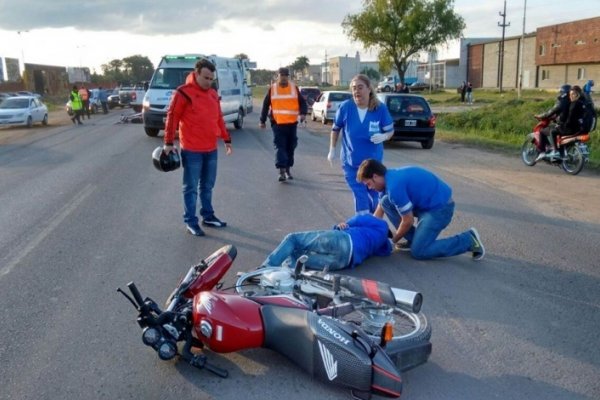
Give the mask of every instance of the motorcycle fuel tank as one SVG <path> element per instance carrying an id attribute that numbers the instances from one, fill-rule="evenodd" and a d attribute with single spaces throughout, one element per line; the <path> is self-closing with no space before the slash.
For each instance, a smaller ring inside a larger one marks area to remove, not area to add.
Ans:
<path id="1" fill-rule="evenodd" d="M 216 292 L 203 292 L 194 297 L 193 317 L 194 335 L 214 352 L 223 353 L 233 352 L 246 349 L 262 347 L 264 340 L 264 334 L 262 320 L 260 312 L 260 304 L 236 294 L 232 294 Z"/>

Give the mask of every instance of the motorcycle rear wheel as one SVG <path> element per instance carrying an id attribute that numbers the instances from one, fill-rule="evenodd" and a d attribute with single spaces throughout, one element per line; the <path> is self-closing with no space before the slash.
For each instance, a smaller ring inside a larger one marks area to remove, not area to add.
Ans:
<path id="1" fill-rule="evenodd" d="M 584 156 L 579 147 L 574 143 L 568 145 L 565 149 L 565 158 L 562 162 L 561 166 L 563 170 L 569 174 L 573 175 L 577 175 L 583 169 L 585 162 Z"/>
<path id="2" fill-rule="evenodd" d="M 527 138 L 524 142 L 521 148 L 521 156 L 523 161 L 525 165 L 529 166 L 533 166 L 536 164 L 536 160 L 539 154 L 537 147 L 535 144 L 534 139 L 532 134 L 529 134 Z"/>

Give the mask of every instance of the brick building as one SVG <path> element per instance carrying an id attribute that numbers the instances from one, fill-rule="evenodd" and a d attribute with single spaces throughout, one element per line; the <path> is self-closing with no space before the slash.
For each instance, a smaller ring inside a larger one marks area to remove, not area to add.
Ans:
<path id="1" fill-rule="evenodd" d="M 589 79 L 594 79 L 600 81 L 600 16 L 566 23 L 538 28 L 535 53 L 535 61 L 538 67 L 537 82 L 537 87 L 544 88 L 555 88 L 567 82 L 571 84 L 577 84 L 581 86 Z"/>
<path id="2" fill-rule="evenodd" d="M 523 81 L 522 88 L 539 88 L 554 89 L 565 83 L 582 85 L 589 79 L 600 80 L 600 17 L 537 28 L 536 32 L 525 35 L 523 45 L 520 36 L 505 38 L 504 45 L 504 60 L 502 66 L 502 87 L 508 89 L 518 88 L 518 79 L 521 44 L 523 48 Z M 461 58 L 466 57 L 466 80 L 471 81 L 474 87 L 491 88 L 499 87 L 500 81 L 499 67 L 500 39 L 491 39 L 487 41 L 466 43 L 466 51 L 461 50 Z"/>

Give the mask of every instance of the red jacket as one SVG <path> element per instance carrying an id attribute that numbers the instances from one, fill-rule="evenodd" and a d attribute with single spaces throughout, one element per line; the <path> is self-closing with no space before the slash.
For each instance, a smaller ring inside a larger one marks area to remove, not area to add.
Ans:
<path id="1" fill-rule="evenodd" d="M 185 84 L 177 88 L 170 102 L 167 117 L 164 140 L 165 144 L 173 144 L 176 130 L 179 129 L 179 136 L 181 148 L 185 150 L 200 152 L 209 152 L 217 149 L 217 138 L 221 137 L 226 143 L 230 143 L 231 139 L 224 123 L 217 92 L 213 89 L 204 90 L 196 83 L 195 73 L 191 72 L 187 77 Z"/>

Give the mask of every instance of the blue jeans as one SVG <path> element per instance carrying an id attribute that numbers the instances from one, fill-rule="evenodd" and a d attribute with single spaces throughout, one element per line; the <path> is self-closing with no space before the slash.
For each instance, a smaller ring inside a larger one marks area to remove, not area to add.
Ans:
<path id="1" fill-rule="evenodd" d="M 294 164 L 294 153 L 297 146 L 298 139 L 297 138 L 297 124 L 283 124 L 281 125 L 273 124 L 272 128 L 274 135 L 274 146 L 276 150 L 276 157 L 275 164 L 276 168 L 291 168 Z"/>
<path id="2" fill-rule="evenodd" d="M 356 180 L 358 169 L 346 164 L 343 165 L 344 176 L 348 185 L 353 193 L 354 197 L 355 210 L 356 214 L 365 213 L 373 213 L 377 207 L 379 199 L 379 195 L 376 191 L 368 189 L 366 185 Z"/>
<path id="3" fill-rule="evenodd" d="M 184 212 L 183 218 L 185 223 L 191 225 L 199 223 L 196 214 L 196 208 L 199 191 L 201 207 L 200 213 L 203 218 L 214 216 L 214 211 L 212 205 L 212 191 L 216 180 L 218 156 L 218 151 L 216 150 L 209 152 L 195 152 L 182 149 L 181 155 L 183 170 L 183 190 Z"/>
<path id="4" fill-rule="evenodd" d="M 268 256 L 262 265 L 279 266 L 289 257 L 291 258 L 291 266 L 293 269 L 299 256 L 308 255 L 308 260 L 305 265 L 308 268 L 321 270 L 327 267 L 331 270 L 339 270 L 348 267 L 351 261 L 352 245 L 350 235 L 345 232 L 337 230 L 329 230 L 325 231 L 315 231 L 297 232 L 288 234 L 275 250 Z"/>
<path id="5" fill-rule="evenodd" d="M 404 237 L 410 244 L 411 254 L 415 259 L 429 259 L 439 257 L 446 257 L 461 254 L 471 250 L 473 244 L 472 237 L 469 231 L 450 237 L 442 239 L 437 239 L 442 230 L 446 228 L 451 221 L 455 206 L 453 201 L 440 208 L 435 210 L 420 212 L 414 217 L 418 217 L 418 224 L 410 230 Z M 401 217 L 396 207 L 392 204 L 387 195 L 381 199 L 381 204 L 387 217 L 396 229 L 399 226 Z"/>

